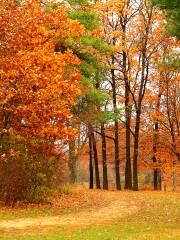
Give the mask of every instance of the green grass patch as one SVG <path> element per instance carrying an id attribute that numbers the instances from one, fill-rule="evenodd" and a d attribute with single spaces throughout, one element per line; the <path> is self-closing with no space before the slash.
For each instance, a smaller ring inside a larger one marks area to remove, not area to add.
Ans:
<path id="1" fill-rule="evenodd" d="M 86 227 L 75 227 L 71 228 L 70 226 L 65 228 L 59 227 L 51 227 L 32 229 L 4 232 L 0 233 L 0 239 L 5 240 L 130 240 L 134 239 L 139 240 L 165 240 L 169 239 L 174 240 L 180 240 L 180 195 L 176 194 L 167 193 L 167 194 L 160 193 L 146 192 L 141 192 L 136 194 L 132 193 L 132 198 L 134 198 L 137 205 L 140 206 L 140 210 L 133 215 L 118 220 L 109 225 L 99 226 L 94 225 Z M 128 199 L 127 197 L 127 201 L 131 195 L 131 193 L 127 193 Z"/>
<path id="2" fill-rule="evenodd" d="M 16 209 L 2 210 L 0 212 L 0 220 L 14 220 L 20 218 L 35 218 L 39 217 L 52 216 L 68 214 L 68 213 L 73 211 L 74 210 L 66 209 L 53 208 L 47 207 L 41 207 L 40 209 L 36 208 L 25 209 L 19 210 L 21 209 L 16 210 Z"/>

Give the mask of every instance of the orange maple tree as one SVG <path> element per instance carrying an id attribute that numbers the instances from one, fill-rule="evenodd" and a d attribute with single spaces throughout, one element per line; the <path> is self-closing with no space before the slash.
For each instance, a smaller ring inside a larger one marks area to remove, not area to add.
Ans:
<path id="1" fill-rule="evenodd" d="M 80 93 L 79 86 L 79 82 L 80 74 L 77 68 L 80 62 L 70 49 L 66 48 L 66 41 L 70 42 L 72 38 L 80 38 L 84 28 L 75 20 L 69 20 L 65 6 L 62 4 L 46 4 L 45 7 L 35 0 L 27 1 L 21 4 L 17 1 L 6 0 L 0 0 L 0 53 L 0 86 L 1 90 L 0 97 L 0 117 L 1 141 L 5 133 L 11 134 L 16 133 L 28 138 L 35 137 L 48 140 L 67 139 L 74 135 L 75 130 L 67 128 L 66 121 L 71 117 L 69 109 L 75 102 L 75 97 Z"/>

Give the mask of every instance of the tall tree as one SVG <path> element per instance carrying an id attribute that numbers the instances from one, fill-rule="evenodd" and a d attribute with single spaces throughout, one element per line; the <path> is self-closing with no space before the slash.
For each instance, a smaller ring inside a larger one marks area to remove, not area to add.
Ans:
<path id="1" fill-rule="evenodd" d="M 14 202 L 18 200 L 27 200 L 34 201 L 45 200 L 46 195 L 52 186 L 54 187 L 56 181 L 54 177 L 55 175 L 59 186 L 60 180 L 60 175 L 63 164 L 64 157 L 61 156 L 61 168 L 59 167 L 61 146 L 65 146 L 69 140 L 73 138 L 76 133 L 76 129 L 66 125 L 71 118 L 71 108 L 76 102 L 75 98 L 80 94 L 80 71 L 77 69 L 81 62 L 69 48 L 64 48 L 66 41 L 70 41 L 75 38 L 79 40 L 84 28 L 76 21 L 69 19 L 64 4 L 46 4 L 45 6 L 34 0 L 26 1 L 0 0 L 0 7 L 0 84 L 1 91 L 0 96 L 0 126 L 1 190 L 1 199 L 9 200 Z"/>
<path id="2" fill-rule="evenodd" d="M 102 23 L 103 25 L 104 35 L 103 37 L 106 42 L 111 46 L 113 50 L 112 54 L 108 55 L 107 56 L 107 67 L 109 71 L 107 71 L 107 80 L 105 80 L 109 82 L 109 88 L 111 89 L 112 103 L 113 119 L 112 119 L 114 123 L 114 151 L 115 171 L 115 175 L 116 189 L 119 190 L 121 189 L 120 168 L 119 135 L 119 117 L 118 119 L 119 112 L 118 99 L 117 101 L 118 91 L 118 83 L 117 79 L 115 66 L 116 62 L 116 56 L 115 51 L 114 51 L 117 44 L 117 40 L 115 36 L 114 37 L 114 33 L 117 29 L 117 23 L 116 19 L 119 17 L 117 13 L 118 13 L 118 6 L 116 10 L 116 7 L 115 9 L 116 1 L 113 3 L 110 1 L 102 2 L 100 1 L 97 5 L 97 9 L 98 9 L 100 14 Z"/>
<path id="3" fill-rule="evenodd" d="M 76 134 L 73 128 L 67 128 L 66 123 L 67 119 L 71 118 L 70 111 L 71 106 L 75 103 L 75 98 L 80 92 L 80 87 L 79 83 L 80 77 L 80 73 L 77 68 L 80 63 L 79 59 L 74 55 L 70 49 L 63 51 L 63 47 L 66 41 L 74 37 L 78 39 L 83 31 L 83 27 L 76 21 L 69 19 L 63 4 L 58 4 L 56 10 L 52 10 L 50 7 L 48 12 L 35 0 L 26 2 L 21 6 L 17 5 L 15 1 L 2 1 L 0 10 L 1 20 L 0 30 L 1 32 L 1 54 L 0 58 L 1 68 L 0 78 L 1 94 L 1 128 L 5 131 L 14 131 L 21 135 L 30 139 L 34 137 L 41 139 L 46 139 L 53 141 L 62 139 L 66 140 Z M 56 50 L 58 45 L 58 52 Z"/>
<path id="4" fill-rule="evenodd" d="M 74 42 L 70 42 L 70 45 L 76 55 L 82 60 L 80 65 L 81 81 L 81 96 L 77 99 L 78 103 L 75 108 L 72 108 L 73 120 L 74 118 L 73 124 L 75 125 L 79 124 L 83 127 L 80 127 L 80 135 L 89 135 L 88 134 L 89 130 L 82 133 L 82 129 L 86 126 L 86 130 L 87 129 L 91 128 L 91 139 L 89 138 L 91 142 L 93 140 L 92 136 L 98 122 L 98 114 L 101 103 L 105 97 L 105 94 L 99 89 L 97 87 L 102 78 L 101 75 L 103 67 L 102 66 L 102 62 L 103 56 L 105 52 L 109 51 L 108 47 L 103 41 L 98 34 L 99 30 L 99 20 L 97 15 L 94 10 L 94 5 L 92 2 L 82 1 L 68 1 L 70 5 L 69 12 L 70 19 L 77 20 L 84 25 L 85 30 L 80 42 L 76 40 Z M 90 150 L 90 154 L 94 153 L 92 156 L 96 158 L 95 162 L 97 163 L 98 155 L 96 156 L 95 152 Z M 76 145 L 76 152 L 78 155 L 77 143 Z M 83 141 L 88 137 L 84 136 Z M 83 142 L 81 145 L 83 146 Z M 71 161 L 72 163 L 75 161 Z M 98 167 L 95 168 L 98 169 Z"/>
<path id="5" fill-rule="evenodd" d="M 98 20 L 95 13 L 92 10 L 92 5 L 86 1 L 67 1 L 69 4 L 69 17 L 74 20 L 79 21 L 83 25 L 85 30 L 80 42 L 75 39 L 71 42 L 67 42 L 67 46 L 71 48 L 76 55 L 81 59 L 81 64 L 79 69 L 81 74 L 81 96 L 77 100 L 78 104 L 72 108 L 71 112 L 73 116 L 73 121 L 71 121 L 70 125 L 79 126 L 79 135 L 73 140 L 74 144 L 69 144 L 69 152 L 74 152 L 74 155 L 70 154 L 69 159 L 70 172 L 73 171 L 76 176 L 75 182 L 77 182 L 78 176 L 79 163 L 80 159 L 81 151 L 87 139 L 87 132 L 88 131 L 84 132 L 84 124 L 88 129 L 89 122 L 84 115 L 87 110 L 88 102 L 87 95 L 93 97 L 91 93 L 95 87 L 96 80 L 94 76 L 96 73 L 99 66 L 97 61 L 97 57 L 93 56 L 93 53 L 98 53 L 98 43 L 101 41 L 93 35 L 93 31 L 97 30 L 98 24 Z M 78 141 L 78 138 L 82 140 Z M 92 106 L 92 104 L 89 105 Z M 92 135 L 91 138 L 92 141 Z M 91 149 L 90 152 L 91 155 Z"/>

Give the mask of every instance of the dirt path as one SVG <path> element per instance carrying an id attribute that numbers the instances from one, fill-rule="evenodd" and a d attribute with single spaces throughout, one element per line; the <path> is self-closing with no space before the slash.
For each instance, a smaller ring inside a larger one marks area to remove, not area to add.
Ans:
<path id="1" fill-rule="evenodd" d="M 114 200 L 111 201 L 111 203 L 104 207 L 101 207 L 97 209 L 88 209 L 78 213 L 72 213 L 60 216 L 41 217 L 35 218 L 23 218 L 12 220 L 4 221 L 6 220 L 0 221 L 0 229 L 23 229 L 31 227 L 56 226 L 61 226 L 72 225 L 81 226 L 95 224 L 97 225 L 121 218 L 132 214 L 138 211 L 138 207 L 133 204 L 133 202 L 127 202 L 120 198 L 119 197 L 117 201 L 117 195 Z"/>

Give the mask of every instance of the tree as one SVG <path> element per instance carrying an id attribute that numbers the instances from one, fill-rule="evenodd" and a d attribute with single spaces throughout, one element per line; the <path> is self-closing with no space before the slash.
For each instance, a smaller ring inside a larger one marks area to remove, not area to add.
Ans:
<path id="1" fill-rule="evenodd" d="M 154 67 L 151 69 L 153 82 L 152 88 L 150 87 L 147 91 L 143 103 L 143 115 L 142 120 L 143 136 L 140 137 L 142 143 L 140 144 L 142 149 L 140 153 L 141 158 L 140 163 L 142 166 L 143 162 L 148 165 L 147 169 L 152 169 L 154 190 L 161 190 L 163 185 L 165 190 L 167 185 L 167 184 L 171 179 L 170 175 L 172 175 L 172 182 L 175 190 L 175 185 L 176 174 L 178 171 L 179 139 L 178 130 L 179 122 L 178 118 L 179 110 L 179 99 L 177 94 L 179 87 L 177 75 L 177 67 L 174 63 L 178 53 L 176 48 L 177 44 L 176 40 L 171 38 L 165 38 L 163 41 L 159 50 L 154 56 L 153 63 Z M 175 140 L 173 145 L 173 139 Z"/>
<path id="2" fill-rule="evenodd" d="M 69 137 L 74 134 L 73 129 L 67 129 L 65 122 L 70 116 L 69 107 L 74 104 L 74 97 L 80 93 L 79 86 L 79 72 L 76 68 L 80 63 L 77 57 L 68 48 L 64 53 L 61 49 L 65 41 L 73 36 L 79 38 L 83 28 L 79 25 L 77 21 L 68 20 L 67 15 L 62 5 L 55 11 L 46 11 L 39 5 L 37 1 L 29 1 L 25 4 L 19 7 L 11 2 L 6 2 L 6 8 L 1 9 L 1 68 L 1 123 L 3 129 L 12 128 L 25 136 L 32 137 L 47 138 L 55 140 Z M 55 52 L 58 44 L 59 51 Z"/>
<path id="3" fill-rule="evenodd" d="M 1 43 L 0 48 L 1 53 L 0 58 L 0 85 L 1 89 L 0 98 L 0 124 L 1 132 L 0 136 L 1 154 L 2 161 L 8 161 L 8 158 L 14 150 L 14 157 L 20 150 L 16 144 L 7 144 L 7 138 L 12 139 L 12 136 L 18 144 L 24 144 L 27 151 L 31 152 L 31 149 L 39 151 L 39 146 L 46 145 L 51 146 L 54 150 L 63 143 L 66 144 L 76 133 L 76 129 L 66 125 L 71 118 L 70 108 L 75 104 L 75 99 L 80 93 L 80 73 L 78 69 L 80 61 L 70 49 L 65 47 L 67 42 L 75 38 L 79 40 L 84 28 L 75 20 L 69 20 L 64 4 L 47 4 L 43 7 L 37 0 L 23 2 L 7 0 L 9 1 L 0 0 L 0 29 L 1 33 L 0 38 Z M 49 146 L 46 151 L 48 155 Z"/>
<path id="4" fill-rule="evenodd" d="M 69 15 L 73 20 L 77 19 L 80 23 L 84 25 L 85 30 L 80 42 L 76 40 L 70 43 L 70 46 L 74 53 L 81 59 L 81 63 L 79 68 L 81 75 L 81 96 L 77 100 L 78 104 L 74 107 L 72 107 L 71 112 L 73 116 L 73 121 L 70 123 L 73 125 L 79 125 L 80 135 L 82 137 L 82 141 L 80 144 L 80 148 L 78 151 L 77 140 L 75 145 L 74 144 L 76 155 L 79 158 L 81 150 L 81 146 L 83 147 L 88 135 L 89 129 L 91 129 L 91 141 L 89 137 L 88 137 L 91 142 L 95 130 L 94 130 L 99 123 L 98 111 L 100 106 L 105 96 L 104 92 L 103 92 L 97 87 L 102 78 L 102 62 L 103 56 L 105 52 L 109 51 L 108 47 L 103 41 L 100 37 L 98 33 L 99 29 L 99 20 L 97 15 L 94 10 L 94 4 L 86 1 L 68 1 L 70 5 L 69 10 Z M 92 155 L 96 160 L 96 164 L 98 164 L 98 154 L 96 158 L 96 149 L 94 153 L 92 150 Z M 99 166 L 96 166 L 96 170 L 98 171 Z M 72 164 L 76 162 L 75 161 L 71 161 Z M 94 139 L 96 142 L 96 138 L 94 135 Z M 100 175 L 97 172 L 96 176 Z M 87 131 L 84 131 L 85 127 Z M 93 146 L 95 147 L 95 141 Z"/>
<path id="5" fill-rule="evenodd" d="M 167 16 L 167 21 L 168 21 L 167 25 L 168 29 L 168 33 L 172 35 L 177 37 L 177 39 L 180 39 L 180 6 L 178 1 L 176 0 L 168 1 L 170 0 L 152 0 L 152 3 L 159 7 L 166 12 Z"/>
<path id="6" fill-rule="evenodd" d="M 115 172 L 116 186 L 117 190 L 121 190 L 120 168 L 119 137 L 119 122 L 118 115 L 119 113 L 117 97 L 118 91 L 118 84 L 116 76 L 115 65 L 115 59 L 116 55 L 114 50 L 117 43 L 117 39 L 113 35 L 116 30 L 117 27 L 116 20 L 119 16 L 118 13 L 118 8 L 119 10 L 118 6 L 116 11 L 115 4 L 116 6 L 116 0 L 113 4 L 111 1 L 102 2 L 100 1 L 97 5 L 98 8 L 100 13 L 101 20 L 103 25 L 104 35 L 103 37 L 106 42 L 111 46 L 113 50 L 112 53 L 107 55 L 107 68 L 108 70 L 106 74 L 107 75 L 106 80 L 109 84 L 109 88 L 111 89 L 112 103 L 113 118 L 114 124 L 114 152 Z"/>

